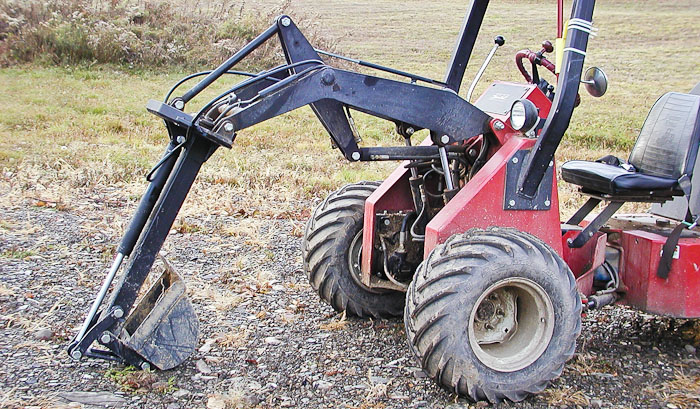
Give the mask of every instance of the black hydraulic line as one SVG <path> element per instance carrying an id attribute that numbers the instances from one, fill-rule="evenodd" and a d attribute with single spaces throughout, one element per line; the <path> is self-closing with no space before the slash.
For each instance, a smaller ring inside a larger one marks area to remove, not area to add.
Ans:
<path id="1" fill-rule="evenodd" d="M 589 34 L 579 29 L 574 25 L 569 25 L 566 44 L 554 102 L 541 133 L 532 151 L 526 169 L 519 182 L 518 194 L 528 198 L 534 197 L 564 134 L 568 127 L 576 102 L 587 46 Z M 595 0 L 574 0 L 571 18 L 580 19 L 588 22 L 592 21 Z"/>
<path id="2" fill-rule="evenodd" d="M 197 122 L 205 112 L 209 112 L 207 111 L 220 100 L 230 94 L 234 93 L 238 90 L 259 81 L 268 79 L 281 72 L 299 66 L 313 63 L 320 64 L 324 63 L 320 60 L 306 60 L 295 63 L 284 65 L 265 72 L 255 77 L 243 81 L 235 85 L 235 86 L 214 98 L 199 110 L 192 120 L 193 127 L 196 126 Z M 189 127 L 187 133 L 187 138 L 189 139 L 192 127 Z"/>
<path id="3" fill-rule="evenodd" d="M 208 75 L 192 88 L 183 95 L 181 99 L 186 103 L 196 96 L 203 90 L 232 68 L 236 64 L 274 35 L 279 31 L 278 23 L 276 22 L 264 32 L 254 39 L 243 48 L 237 52 Z"/>
<path id="4" fill-rule="evenodd" d="M 146 191 L 142 197 L 131 222 L 123 237 L 119 246 L 116 252 L 126 256 L 130 255 L 140 235 L 167 180 L 177 159 L 177 155 L 172 153 L 178 146 L 177 141 L 171 140 L 167 147 L 163 156 L 163 161 L 155 172 L 153 177 Z"/>
<path id="5" fill-rule="evenodd" d="M 435 85 L 446 86 L 448 85 L 444 82 L 432 79 L 400 70 L 365 61 L 349 57 L 344 56 L 315 48 L 314 51 L 320 54 L 343 60 L 348 61 L 363 66 L 374 69 L 409 78 L 414 81 L 420 81 Z"/>
<path id="6" fill-rule="evenodd" d="M 191 74 L 179 80 L 169 91 L 164 99 L 164 103 L 168 103 L 170 97 L 174 92 L 180 86 L 184 83 L 194 78 L 210 74 L 213 71 L 211 70 Z M 241 71 L 227 71 L 223 74 L 233 75 L 237 75 L 251 77 L 255 77 L 259 75 L 259 74 Z M 279 80 L 275 78 L 271 78 L 271 80 Z"/>

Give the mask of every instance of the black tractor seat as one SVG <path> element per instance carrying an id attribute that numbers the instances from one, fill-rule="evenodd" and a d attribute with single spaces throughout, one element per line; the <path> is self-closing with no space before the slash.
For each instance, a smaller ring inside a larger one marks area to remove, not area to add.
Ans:
<path id="1" fill-rule="evenodd" d="M 683 195 L 683 191 L 677 183 L 688 168 L 692 171 L 697 153 L 698 135 L 700 128 L 700 95 L 669 92 L 656 101 L 645 122 L 627 163 L 619 159 L 615 161 L 607 157 L 602 161 L 593 162 L 576 160 L 567 162 L 562 166 L 562 176 L 565 181 L 582 187 L 582 192 L 590 194 L 599 194 L 613 199 L 617 196 L 623 196 L 626 201 L 649 201 Z"/>
<path id="2" fill-rule="evenodd" d="M 693 172 L 700 142 L 700 95 L 670 92 L 657 99 L 646 119 L 627 162 L 609 155 L 595 162 L 578 160 L 568 161 L 561 166 L 562 178 L 567 182 L 580 186 L 582 193 L 592 196 L 566 224 L 578 225 L 603 199 L 611 202 L 568 246 L 573 247 L 581 247 L 619 208 L 625 202 L 664 202 L 676 196 L 688 195 Z"/>
<path id="3" fill-rule="evenodd" d="M 598 162 L 576 160 L 566 162 L 562 167 L 562 176 L 565 181 L 582 187 L 582 192 L 593 195 L 600 194 L 604 197 L 623 197 L 628 201 L 632 198 L 639 197 L 640 201 L 663 201 L 674 196 L 683 195 L 683 191 L 678 187 L 678 179 L 668 178 L 649 175 L 619 166 Z"/>

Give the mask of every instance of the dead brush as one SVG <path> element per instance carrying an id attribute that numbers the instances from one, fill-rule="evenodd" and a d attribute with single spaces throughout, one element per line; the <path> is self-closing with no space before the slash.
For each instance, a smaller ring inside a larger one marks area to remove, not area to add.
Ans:
<path id="1" fill-rule="evenodd" d="M 204 2 L 185 0 L 173 8 L 171 2 L 158 0 L 113 2 L 108 0 L 30 0 L 24 1 L 2 0 L 0 4 L 0 63 L 7 65 L 28 62 L 38 62 L 52 64 L 89 64 L 100 63 L 117 64 L 132 67 L 160 67 L 167 66 L 196 67 L 219 64 L 270 25 L 274 17 L 291 8 L 292 2 L 286 1 L 262 12 L 248 8 L 245 4 L 228 0 L 213 0 Z M 281 58 L 282 53 L 278 46 L 266 45 L 252 56 L 247 68 L 254 69 L 272 65 Z M 322 40 L 312 25 L 307 31 L 324 48 L 332 48 L 333 44 Z"/>

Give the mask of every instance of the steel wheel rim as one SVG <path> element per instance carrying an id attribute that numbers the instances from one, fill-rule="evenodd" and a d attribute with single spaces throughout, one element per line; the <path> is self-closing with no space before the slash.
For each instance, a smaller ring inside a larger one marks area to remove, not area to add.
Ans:
<path id="1" fill-rule="evenodd" d="M 492 285 L 479 297 L 470 314 L 468 332 L 470 345 L 479 361 L 491 369 L 503 372 L 513 372 L 524 368 L 532 364 L 543 354 L 552 338 L 554 327 L 554 309 L 550 297 L 540 285 L 530 279 L 519 277 L 513 277 L 498 281 Z"/>
<path id="2" fill-rule="evenodd" d="M 372 293 L 379 294 L 384 293 L 384 291 L 379 291 L 366 286 L 362 281 L 361 261 L 363 229 L 360 230 L 353 239 L 348 250 L 348 266 L 350 273 L 350 275 L 354 282 L 365 290 Z"/>

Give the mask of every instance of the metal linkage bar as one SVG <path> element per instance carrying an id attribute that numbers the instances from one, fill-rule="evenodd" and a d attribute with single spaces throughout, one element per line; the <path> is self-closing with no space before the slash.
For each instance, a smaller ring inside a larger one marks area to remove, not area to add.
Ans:
<path id="1" fill-rule="evenodd" d="M 185 104 L 210 85 L 234 66 L 274 35 L 278 33 L 278 24 L 277 22 L 257 37 L 223 63 L 182 96 L 181 99 Z"/>
<path id="2" fill-rule="evenodd" d="M 333 100 L 359 111 L 391 121 L 402 121 L 423 128 L 430 129 L 437 134 L 450 136 L 446 143 L 465 140 L 471 137 L 488 132 L 488 122 L 490 117 L 451 91 L 437 89 L 326 67 L 310 73 L 306 76 L 234 114 L 229 119 L 234 125 L 236 130 L 240 130 L 295 109 L 324 100 Z M 426 110 L 425 106 L 432 106 L 432 110 Z M 352 160 L 359 160 L 359 155 Z"/>
<path id="3" fill-rule="evenodd" d="M 142 232 L 130 259 L 127 269 L 122 276 L 105 312 L 116 305 L 124 311 L 130 311 L 162 245 L 165 240 L 180 209 L 202 165 L 218 146 L 203 138 L 194 138 L 185 148 L 181 154 L 152 212 L 151 217 Z"/>
<path id="4" fill-rule="evenodd" d="M 574 215 L 565 223 L 567 224 L 574 225 L 578 225 L 602 200 L 594 197 L 590 197 L 582 207 L 578 209 Z"/>
<path id="5" fill-rule="evenodd" d="M 573 240 L 569 239 L 568 246 L 571 248 L 579 248 L 586 244 L 593 236 L 625 202 L 611 202 L 608 206 L 604 208 L 602 212 L 583 229 Z"/>
<path id="6" fill-rule="evenodd" d="M 366 67 L 374 69 L 409 78 L 413 81 L 419 81 L 441 86 L 447 86 L 446 82 L 435 80 L 425 77 L 400 70 L 365 61 L 348 57 L 322 50 L 314 49 L 317 53 L 339 59 L 347 61 Z"/>
<path id="7" fill-rule="evenodd" d="M 447 87 L 458 93 L 469 61 L 469 60 L 488 6 L 489 0 L 472 0 L 469 11 L 464 20 L 458 41 L 456 45 L 446 73 L 445 80 Z"/>
<path id="8" fill-rule="evenodd" d="M 429 160 L 440 160 L 439 148 L 433 145 L 431 146 L 415 146 L 393 147 L 372 147 L 360 148 L 360 161 L 378 161 Z M 455 158 L 458 152 L 463 152 L 464 148 L 459 146 L 449 145 L 445 147 L 450 158 Z"/>

